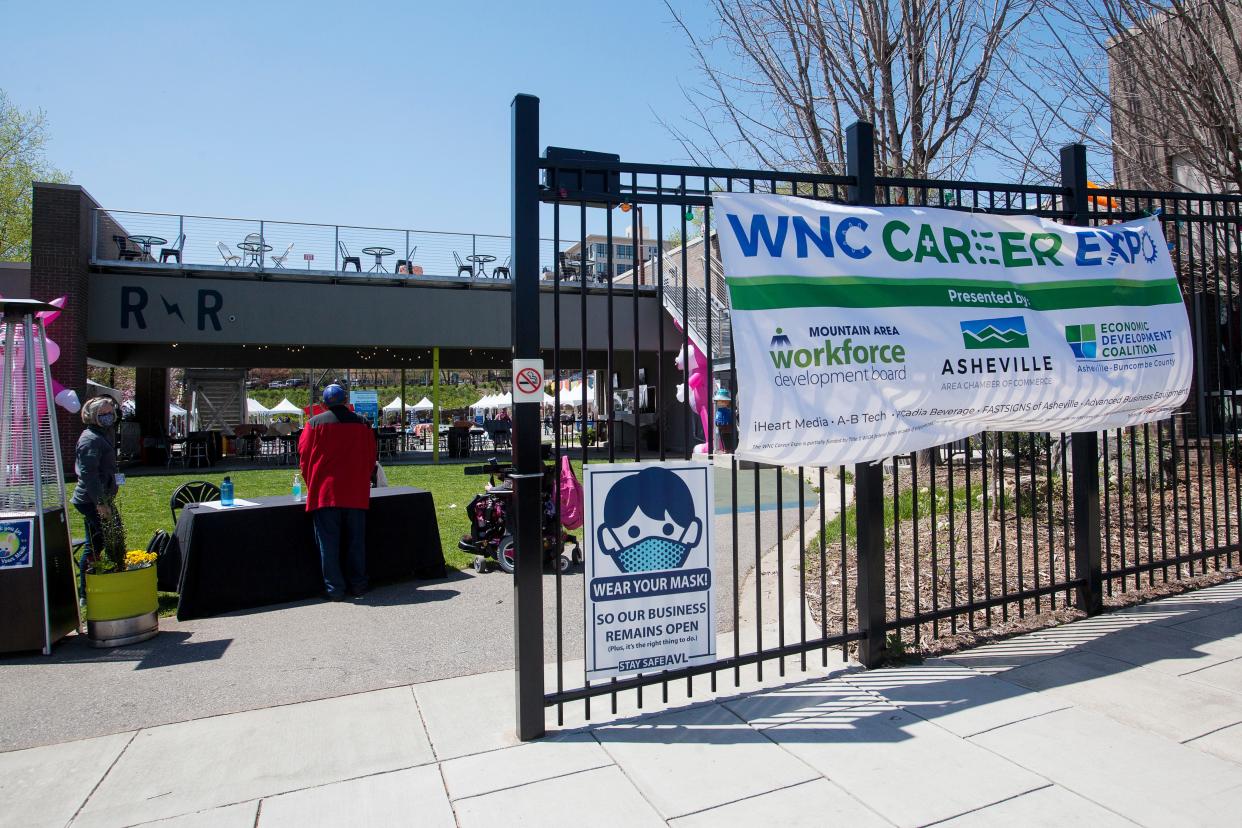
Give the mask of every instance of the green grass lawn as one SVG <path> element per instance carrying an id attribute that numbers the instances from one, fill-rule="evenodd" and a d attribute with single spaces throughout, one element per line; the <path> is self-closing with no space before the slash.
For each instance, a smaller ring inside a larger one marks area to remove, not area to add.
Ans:
<path id="1" fill-rule="evenodd" d="M 465 476 L 462 464 L 441 466 L 415 465 L 384 467 L 389 483 L 394 486 L 414 486 L 432 491 L 444 556 L 448 565 L 459 569 L 468 566 L 473 557 L 458 550 L 457 540 L 469 530 L 465 509 L 474 495 L 481 491 L 487 480 L 487 476 Z M 205 470 L 188 474 L 161 476 L 129 476 L 118 496 L 130 548 L 145 548 L 153 533 L 160 528 L 171 532 L 174 526 L 168 503 L 172 493 L 180 484 L 193 480 L 206 480 L 219 486 L 224 478 L 224 472 Z M 290 493 L 294 472 L 292 468 L 230 472 L 236 498 L 249 498 Z M 83 532 L 79 514 L 71 512 L 74 537 L 81 537 Z M 574 461 L 575 470 L 581 479 L 581 463 Z"/>

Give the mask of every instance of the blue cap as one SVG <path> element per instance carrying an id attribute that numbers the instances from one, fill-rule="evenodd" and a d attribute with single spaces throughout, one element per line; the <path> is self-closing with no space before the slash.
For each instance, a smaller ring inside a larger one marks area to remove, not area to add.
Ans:
<path id="1" fill-rule="evenodd" d="M 335 405 L 344 403 L 346 398 L 346 393 L 342 386 L 334 383 L 324 388 L 322 396 L 324 403 L 328 405 Z"/>

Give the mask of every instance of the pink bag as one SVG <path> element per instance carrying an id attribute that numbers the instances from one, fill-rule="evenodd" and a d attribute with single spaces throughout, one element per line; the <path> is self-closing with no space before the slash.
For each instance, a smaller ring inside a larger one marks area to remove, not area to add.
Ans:
<path id="1" fill-rule="evenodd" d="M 569 456 L 562 456 L 559 483 L 558 482 L 560 513 L 560 519 L 563 527 L 570 530 L 580 528 L 584 522 L 584 497 L 582 485 L 575 476 Z"/>

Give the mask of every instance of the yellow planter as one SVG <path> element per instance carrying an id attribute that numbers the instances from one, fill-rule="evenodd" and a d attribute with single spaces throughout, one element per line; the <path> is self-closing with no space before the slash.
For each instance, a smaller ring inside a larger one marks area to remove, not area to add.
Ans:
<path id="1" fill-rule="evenodd" d="M 97 622 L 124 619 L 156 612 L 158 607 L 156 567 L 152 565 L 136 569 L 100 574 L 86 574 L 86 586 L 87 620 Z"/>

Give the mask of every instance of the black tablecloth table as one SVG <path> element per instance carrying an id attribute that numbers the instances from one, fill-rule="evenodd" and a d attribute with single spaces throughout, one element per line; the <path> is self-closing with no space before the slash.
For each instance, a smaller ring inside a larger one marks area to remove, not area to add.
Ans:
<path id="1" fill-rule="evenodd" d="M 180 596 L 177 617 L 181 620 L 211 616 L 230 611 L 304 599 L 322 594 L 325 588 L 311 518 L 304 505 L 289 496 L 247 498 L 259 505 L 217 509 L 199 503 L 185 507 L 174 530 L 181 559 Z M 444 577 L 445 567 L 431 492 L 410 487 L 373 489 L 366 524 L 368 576 L 373 583 L 400 579 Z"/>

